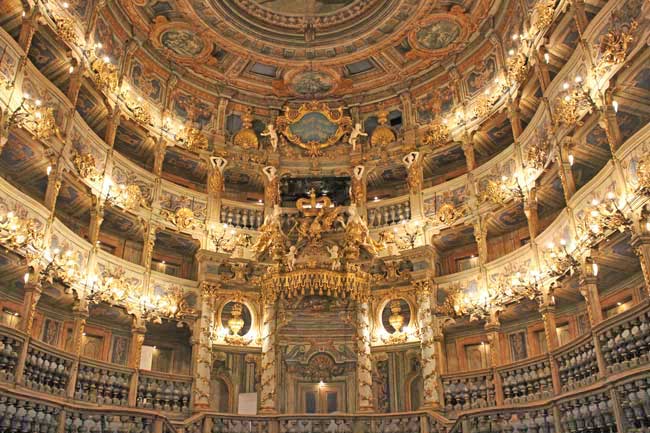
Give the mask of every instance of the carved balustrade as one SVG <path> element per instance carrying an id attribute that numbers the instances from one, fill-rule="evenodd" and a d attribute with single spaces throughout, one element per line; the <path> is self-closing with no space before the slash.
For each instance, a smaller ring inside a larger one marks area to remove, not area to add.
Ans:
<path id="1" fill-rule="evenodd" d="M 36 391 L 54 395 L 64 396 L 66 392 L 66 388 L 70 379 L 70 372 L 73 362 L 73 357 L 70 355 L 39 342 L 30 340 L 25 363 L 24 378 L 25 386 Z"/>
<path id="2" fill-rule="evenodd" d="M 87 401 L 99 404 L 121 406 L 128 406 L 128 400 L 131 377 L 133 373 L 130 369 L 120 368 L 111 364 L 107 364 L 89 360 L 81 360 L 77 376 L 76 387 L 74 396 L 76 400 Z"/>
<path id="3" fill-rule="evenodd" d="M 458 375 L 446 375 L 442 376 L 442 380 L 444 391 L 444 407 L 447 412 L 454 413 L 461 411 L 473 409 L 483 408 L 495 405 L 495 390 L 492 370 L 481 370 L 466 374 Z"/>
<path id="4" fill-rule="evenodd" d="M 625 431 L 631 433 L 638 433 L 647 432 L 650 428 L 650 378 L 645 374 L 620 384 L 616 388 L 616 392 L 622 409 Z"/>
<path id="5" fill-rule="evenodd" d="M 234 202 L 223 200 L 220 210 L 220 223 L 226 223 L 237 228 L 257 230 L 262 224 L 264 219 L 264 209 L 260 206 L 255 208 L 249 207 L 244 207 Z"/>
<path id="6" fill-rule="evenodd" d="M 542 356 L 530 360 L 526 360 L 507 367 L 497 369 L 497 374 L 500 374 L 505 404 L 517 404 L 549 398 L 553 396 L 553 388 L 550 364 L 547 356 Z"/>
<path id="7" fill-rule="evenodd" d="M 15 382 L 15 372 L 18 365 L 20 354 L 25 340 L 23 336 L 11 329 L 5 328 L 0 328 L 0 381 L 9 382 Z"/>
<path id="8" fill-rule="evenodd" d="M 58 406 L 43 403 L 39 403 L 29 399 L 18 398 L 13 396 L 0 393 L 0 432 L 28 432 L 51 433 L 58 433 L 59 419 L 61 410 Z"/>
<path id="9" fill-rule="evenodd" d="M 136 415 L 116 414 L 108 414 L 78 410 L 70 411 L 66 410 L 65 415 L 65 433 L 105 432 L 144 433 L 155 433 L 154 427 L 155 421 L 153 417 L 149 417 Z"/>
<path id="10" fill-rule="evenodd" d="M 459 419 L 450 433 L 482 433 L 486 432 L 495 433 L 555 433 L 555 422 L 551 406 L 543 406 L 543 407 L 532 409 L 492 411 L 487 413 L 472 415 L 465 415 Z"/>
<path id="11" fill-rule="evenodd" d="M 399 198 L 387 200 L 384 202 L 372 202 L 368 204 L 368 225 L 372 228 L 378 228 L 397 224 L 410 219 L 411 215 L 410 201 L 409 201 L 408 197 L 397 197 Z"/>
<path id="12" fill-rule="evenodd" d="M 575 341 L 557 351 L 553 355 L 558 365 L 561 387 L 562 391 L 568 391 L 583 387 L 593 383 L 598 379 L 598 367 L 596 353 L 593 342 L 593 338 L 590 333 L 579 338 Z"/>
<path id="13" fill-rule="evenodd" d="M 568 433 L 579 432 L 613 433 L 618 431 L 617 428 L 614 410 L 614 404 L 610 396 L 609 391 L 594 393 L 563 401 L 558 404 L 560 414 L 560 423 L 564 432 Z"/>
<path id="14" fill-rule="evenodd" d="M 190 414 L 190 403 L 192 382 L 192 378 L 188 376 L 174 376 L 141 371 L 139 377 L 136 407 L 148 409 L 153 409 L 160 411 L 169 412 L 173 414 L 186 415 Z"/>
<path id="15" fill-rule="evenodd" d="M 606 329 L 596 331 L 600 347 L 608 373 L 617 373 L 647 364 L 650 360 L 650 312 L 646 310 L 649 302 L 645 301 L 615 318 L 613 323 L 608 320 Z"/>

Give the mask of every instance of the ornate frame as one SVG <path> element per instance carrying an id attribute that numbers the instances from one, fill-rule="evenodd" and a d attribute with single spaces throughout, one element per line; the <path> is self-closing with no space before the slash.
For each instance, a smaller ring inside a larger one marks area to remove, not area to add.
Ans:
<path id="1" fill-rule="evenodd" d="M 299 108 L 293 109 L 287 106 L 284 110 L 284 115 L 279 117 L 276 121 L 278 129 L 290 142 L 304 149 L 314 152 L 331 146 L 337 143 L 349 130 L 352 124 L 352 119 L 348 116 L 344 115 L 342 106 L 336 109 L 330 108 L 328 104 L 324 102 L 314 101 L 302 104 Z M 310 113 L 319 113 L 327 118 L 327 120 L 338 126 L 337 130 L 333 135 L 329 137 L 325 143 L 320 143 L 315 141 L 305 142 L 291 131 L 291 126 L 298 122 Z"/>

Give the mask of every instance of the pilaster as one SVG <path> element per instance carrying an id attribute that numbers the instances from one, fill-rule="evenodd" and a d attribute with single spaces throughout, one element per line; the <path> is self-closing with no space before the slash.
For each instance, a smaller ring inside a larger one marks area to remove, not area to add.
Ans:
<path id="1" fill-rule="evenodd" d="M 358 302 L 356 308 L 356 322 L 357 334 L 356 338 L 357 350 L 357 366 L 356 371 L 357 381 L 358 403 L 357 412 L 370 412 L 374 411 L 372 385 L 372 371 L 371 354 L 370 327 L 369 306 L 367 302 Z"/>

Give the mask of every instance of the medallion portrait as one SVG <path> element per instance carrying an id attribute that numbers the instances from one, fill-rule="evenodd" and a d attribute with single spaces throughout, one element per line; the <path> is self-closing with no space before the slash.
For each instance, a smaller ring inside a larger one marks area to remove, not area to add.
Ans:
<path id="1" fill-rule="evenodd" d="M 334 87 L 335 83 L 332 77 L 325 73 L 320 71 L 305 71 L 294 76 L 290 81 L 289 85 L 294 92 L 301 95 L 305 95 L 322 94 L 330 92 Z"/>
<path id="2" fill-rule="evenodd" d="M 184 57 L 191 57 L 196 56 L 202 52 L 205 46 L 203 40 L 195 33 L 186 29 L 171 29 L 161 34 L 161 41 L 163 46 L 179 56 Z"/>
<path id="3" fill-rule="evenodd" d="M 442 50 L 449 46 L 457 40 L 461 33 L 461 26 L 455 22 L 444 19 L 446 20 L 435 21 L 419 29 L 416 34 L 416 40 L 419 46 L 422 48 L 433 51 Z"/>

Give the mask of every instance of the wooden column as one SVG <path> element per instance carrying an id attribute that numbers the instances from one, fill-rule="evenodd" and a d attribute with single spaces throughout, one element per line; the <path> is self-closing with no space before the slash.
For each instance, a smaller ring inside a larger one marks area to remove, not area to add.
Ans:
<path id="1" fill-rule="evenodd" d="M 639 258 L 641 268 L 645 284 L 645 291 L 646 295 L 650 295 L 650 233 L 646 232 L 642 233 L 635 231 L 632 236 L 631 246 L 633 247 L 636 254 Z"/>
<path id="2" fill-rule="evenodd" d="M 131 330 L 131 340 L 129 348 L 128 367 L 134 370 L 130 383 L 128 401 L 130 407 L 136 407 L 139 376 L 140 360 L 146 332 L 146 326 L 145 322 L 138 318 L 134 317 Z"/>
<path id="3" fill-rule="evenodd" d="M 143 267 L 147 270 L 149 270 L 151 266 L 157 233 L 160 228 L 158 225 L 150 221 L 150 222 L 145 225 L 144 241 L 142 254 L 141 261 Z"/>
<path id="4" fill-rule="evenodd" d="M 261 367 L 262 373 L 260 395 L 260 413 L 265 414 L 273 414 L 278 412 L 277 403 L 278 399 L 277 390 L 277 370 L 276 347 L 277 315 L 277 308 L 275 300 L 267 300 L 263 306 L 262 329 L 262 356 Z"/>
<path id="5" fill-rule="evenodd" d="M 358 302 L 356 308 L 356 320 L 357 336 L 356 340 L 357 348 L 357 366 L 356 371 L 358 399 L 358 403 L 357 412 L 370 412 L 374 411 L 372 384 L 371 343 L 370 338 L 370 327 L 369 306 L 367 302 Z"/>
<path id="6" fill-rule="evenodd" d="M 407 170 L 407 181 L 409 192 L 409 197 L 411 213 L 411 218 L 415 219 L 424 218 L 424 210 L 422 194 L 423 182 L 423 170 L 422 161 L 423 155 L 419 152 L 411 152 L 402 158 Z"/>
<path id="7" fill-rule="evenodd" d="M 504 397 L 501 378 L 495 368 L 502 364 L 502 351 L 500 339 L 500 332 L 501 326 L 498 315 L 498 311 L 495 310 L 491 312 L 489 317 L 485 324 L 485 329 L 490 347 L 491 366 L 493 370 L 494 374 L 495 397 L 497 405 L 504 405 Z"/>
<path id="8" fill-rule="evenodd" d="M 16 374 L 15 372 L 16 383 L 22 385 L 24 382 L 24 372 L 29 343 L 31 339 L 33 324 L 36 313 L 36 308 L 42 294 L 42 289 L 38 275 L 38 270 L 30 269 L 28 273 L 30 278 L 25 284 L 24 289 L 23 304 L 21 314 L 21 321 L 19 325 L 19 330 L 25 333 L 26 337 L 17 361 Z"/>
<path id="9" fill-rule="evenodd" d="M 478 248 L 478 252 L 479 262 L 480 266 L 484 266 L 488 260 L 487 235 L 487 223 L 483 217 L 477 216 L 473 223 L 474 231 L 474 235 Z"/>
<path id="10" fill-rule="evenodd" d="M 553 391 L 554 395 L 559 395 L 561 392 L 561 385 L 558 366 L 552 354 L 555 349 L 559 347 L 559 343 L 557 335 L 557 329 L 555 305 L 548 301 L 545 301 L 540 307 L 540 312 L 543 321 L 546 340 L 551 371 Z"/>
<path id="11" fill-rule="evenodd" d="M 33 37 L 39 25 L 39 20 L 41 16 L 38 6 L 34 6 L 31 10 L 25 13 L 22 23 L 18 39 L 18 43 L 26 56 L 29 51 L 32 43 Z"/>
<path id="12" fill-rule="evenodd" d="M 200 315 L 194 324 L 192 336 L 192 372 L 194 379 L 192 386 L 193 390 L 192 403 L 192 407 L 193 411 L 206 410 L 210 408 L 210 404 L 211 398 L 210 393 L 212 358 L 210 347 L 210 328 L 212 324 L 214 313 L 213 309 L 214 295 L 214 290 L 218 287 L 207 284 L 204 282 L 201 286 L 201 293 L 200 304 L 201 308 Z"/>
<path id="13" fill-rule="evenodd" d="M 120 120 L 121 113 L 118 107 L 115 107 L 108 117 L 105 133 L 104 140 L 111 149 L 113 148 L 115 141 L 117 130 L 119 126 L 121 119 Z"/>
<path id="14" fill-rule="evenodd" d="M 603 106 L 600 111 L 599 124 L 605 131 L 611 151 L 612 155 L 614 155 L 622 143 L 623 141 L 619 125 L 617 119 L 617 114 L 613 107 L 613 100 L 612 89 L 608 89 L 605 93 Z"/>
<path id="15" fill-rule="evenodd" d="M 93 203 L 90 212 L 90 222 L 89 226 L 88 239 L 91 245 L 95 246 L 99 240 L 100 229 L 104 219 L 104 204 L 102 200 L 93 195 L 92 199 Z"/>
<path id="16" fill-rule="evenodd" d="M 537 198 L 537 190 L 534 186 L 528 193 L 524 205 L 524 212 L 527 218 L 529 233 L 531 242 L 534 241 L 538 233 L 539 229 L 538 205 Z"/>
<path id="17" fill-rule="evenodd" d="M 73 343 L 72 353 L 75 357 L 70 372 L 67 391 L 66 392 L 68 398 L 74 398 L 76 384 L 79 368 L 81 354 L 83 347 L 83 337 L 85 334 L 85 327 L 89 314 L 88 307 L 85 301 L 77 301 L 73 309 L 73 326 L 72 345 Z"/>
<path id="18" fill-rule="evenodd" d="M 64 167 L 63 161 L 57 161 L 51 165 L 51 171 L 48 177 L 44 201 L 45 207 L 52 213 L 54 212 L 58 196 L 62 183 Z"/>
<path id="19" fill-rule="evenodd" d="M 597 284 L 597 277 L 594 271 L 593 264 L 594 262 L 592 258 L 587 258 L 582 266 L 582 272 L 579 284 L 579 289 L 581 294 L 585 300 L 590 322 L 592 328 L 601 322 L 602 322 L 603 318 L 599 294 Z"/>
<path id="20" fill-rule="evenodd" d="M 421 359 L 424 392 L 421 409 L 438 410 L 442 407 L 441 403 L 442 385 L 440 378 L 441 369 L 440 362 L 440 338 L 442 333 L 441 324 L 442 319 L 434 315 L 431 308 L 431 299 L 434 292 L 431 282 L 427 279 L 415 282 L 415 287 L 418 306 L 417 304 L 418 332 L 420 337 Z"/>
<path id="21" fill-rule="evenodd" d="M 85 66 L 83 62 L 84 61 L 80 62 L 73 58 L 71 66 L 74 66 L 74 71 L 70 75 L 70 79 L 66 95 L 72 106 L 74 111 L 76 107 L 79 93 L 81 88 L 83 77 L 84 68 Z M 73 110 L 72 116 L 74 116 L 74 112 Z"/>
<path id="22" fill-rule="evenodd" d="M 556 156 L 556 161 L 558 165 L 558 172 L 563 188 L 565 200 L 568 203 L 576 191 L 576 187 L 571 165 L 569 156 L 570 154 L 570 147 L 572 143 L 571 138 L 567 137 L 559 146 L 559 151 Z"/>
<path id="23" fill-rule="evenodd" d="M 463 138 L 462 147 L 465 157 L 468 171 L 470 172 L 476 168 L 475 149 L 474 150 L 473 138 L 469 134 L 465 134 Z"/>

